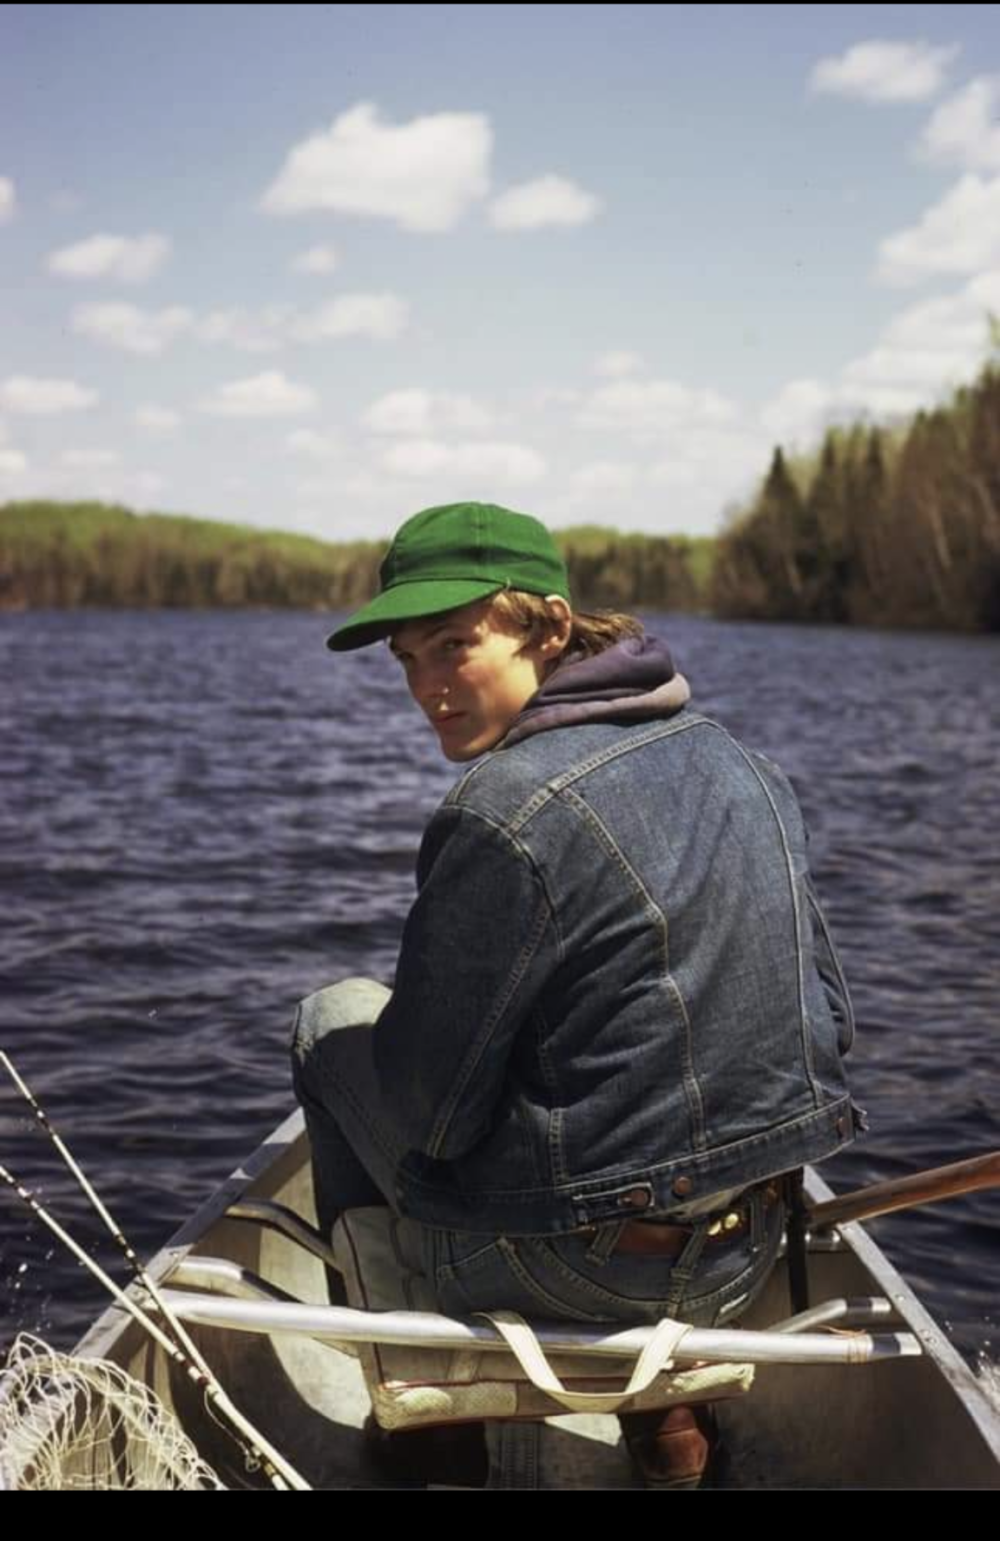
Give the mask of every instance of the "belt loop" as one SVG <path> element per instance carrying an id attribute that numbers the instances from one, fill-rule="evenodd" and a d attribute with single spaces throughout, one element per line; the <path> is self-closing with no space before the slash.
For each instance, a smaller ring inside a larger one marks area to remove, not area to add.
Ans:
<path id="1" fill-rule="evenodd" d="M 665 1310 L 668 1316 L 675 1316 L 680 1308 L 688 1286 L 695 1272 L 707 1239 L 710 1219 L 706 1218 L 695 1222 L 691 1236 L 677 1260 L 670 1276 L 670 1288 Z"/>
<path id="2" fill-rule="evenodd" d="M 765 1244 L 766 1236 L 765 1208 L 766 1194 L 766 1186 L 760 1185 L 751 1193 L 749 1207 L 750 1233 L 750 1249 L 752 1254 L 758 1253 Z"/>
<path id="3" fill-rule="evenodd" d="M 629 1222 L 625 1219 L 620 1219 L 596 1225 L 593 1239 L 585 1254 L 585 1260 L 600 1265 L 606 1264 L 616 1249 L 624 1226 Z"/>

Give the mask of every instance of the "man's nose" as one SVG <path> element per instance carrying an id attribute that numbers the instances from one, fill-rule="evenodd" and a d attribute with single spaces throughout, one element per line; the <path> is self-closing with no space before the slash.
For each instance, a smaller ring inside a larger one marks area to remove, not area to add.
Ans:
<path id="1" fill-rule="evenodd" d="M 413 663 L 408 674 L 408 684 L 414 700 L 425 709 L 432 708 L 444 699 L 447 689 L 442 672 L 431 663 Z"/>

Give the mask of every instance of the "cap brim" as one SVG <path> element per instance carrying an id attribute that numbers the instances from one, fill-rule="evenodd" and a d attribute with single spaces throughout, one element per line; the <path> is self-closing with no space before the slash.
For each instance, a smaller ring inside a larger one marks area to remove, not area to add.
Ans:
<path id="1" fill-rule="evenodd" d="M 327 638 L 327 647 L 334 651 L 347 651 L 363 647 L 387 637 L 402 624 L 465 606 L 500 591 L 505 585 L 490 580 L 443 579 L 402 583 L 380 593 Z"/>

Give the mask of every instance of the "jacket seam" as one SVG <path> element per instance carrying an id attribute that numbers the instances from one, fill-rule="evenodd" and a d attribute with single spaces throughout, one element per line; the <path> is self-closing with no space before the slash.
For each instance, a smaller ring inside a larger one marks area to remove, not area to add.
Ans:
<path id="1" fill-rule="evenodd" d="M 692 1139 L 695 1149 L 704 1149 L 706 1144 L 704 1105 L 694 1066 L 693 1031 L 685 1000 L 670 967 L 668 918 L 628 860 L 595 810 L 571 787 L 565 787 L 560 794 L 560 802 L 572 808 L 581 822 L 590 828 L 591 834 L 617 864 L 642 897 L 646 911 L 659 931 L 663 963 L 662 978 L 666 988 L 674 998 L 679 1008 L 684 1027 L 684 1090 L 688 1105 Z"/>
<path id="2" fill-rule="evenodd" d="M 679 732 L 689 731 L 709 721 L 698 716 L 679 722 L 671 722 L 631 732 L 624 742 L 619 742 L 595 753 L 584 760 L 549 780 L 508 816 L 505 822 L 506 828 L 517 833 L 555 797 L 592 772 L 644 746 Z"/>
<path id="3" fill-rule="evenodd" d="M 505 829 L 480 811 L 467 808 L 463 810 L 497 832 L 511 847 L 517 857 L 526 864 L 539 889 L 542 905 L 538 918 L 524 943 L 494 1007 L 492 1015 L 483 1023 L 477 1051 L 469 1055 L 464 1071 L 453 1084 L 451 1096 L 446 1100 L 432 1128 L 427 1145 L 427 1153 L 433 1158 L 438 1158 L 456 1111 L 492 1040 L 495 1032 L 527 971 L 545 933 L 551 924 L 556 939 L 558 959 L 562 959 L 563 947 L 551 899 L 538 867 L 530 853 Z"/>
<path id="4" fill-rule="evenodd" d="M 848 1039 L 842 1052 L 845 1056 L 854 1045 L 856 1034 L 856 1025 L 853 1006 L 840 958 L 820 904 L 811 884 L 808 880 L 806 886 L 807 898 L 811 914 L 819 928 L 828 950 L 843 1000 Z"/>
<path id="5" fill-rule="evenodd" d="M 815 1106 L 819 1108 L 822 1104 L 822 1096 L 812 1052 L 809 1027 L 805 1004 L 804 951 L 798 889 L 795 874 L 794 863 L 784 823 L 773 796 L 760 770 L 747 750 L 718 724 L 712 724 L 734 747 L 748 766 L 767 800 L 779 832 L 789 885 L 795 937 L 799 1010 L 799 1033 L 801 1050 Z"/>

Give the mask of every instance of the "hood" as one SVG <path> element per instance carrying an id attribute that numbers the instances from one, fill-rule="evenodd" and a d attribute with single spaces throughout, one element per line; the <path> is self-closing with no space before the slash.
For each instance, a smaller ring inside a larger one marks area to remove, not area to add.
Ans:
<path id="1" fill-rule="evenodd" d="M 668 646 L 655 636 L 627 637 L 596 655 L 569 659 L 559 666 L 524 707 L 498 747 L 505 748 L 546 729 L 595 722 L 635 722 L 673 716 L 690 700 L 691 692 L 687 680 L 675 670 Z"/>

